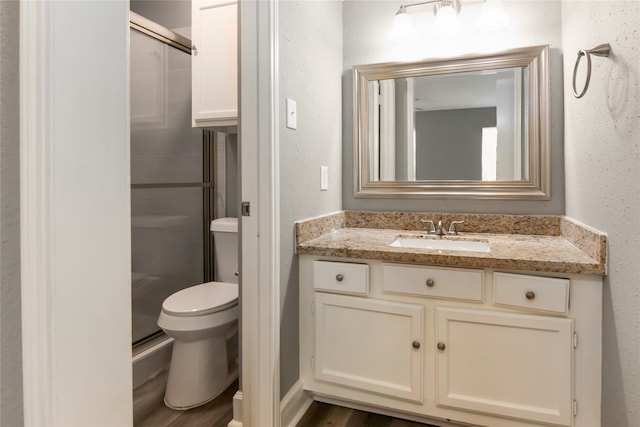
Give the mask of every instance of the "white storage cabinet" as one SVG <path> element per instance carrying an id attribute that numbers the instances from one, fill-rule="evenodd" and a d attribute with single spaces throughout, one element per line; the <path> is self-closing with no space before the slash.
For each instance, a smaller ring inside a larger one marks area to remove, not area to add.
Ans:
<path id="1" fill-rule="evenodd" d="M 192 127 L 222 127 L 237 126 L 238 110 L 237 106 L 238 100 L 238 49 L 237 0 L 192 0 Z"/>

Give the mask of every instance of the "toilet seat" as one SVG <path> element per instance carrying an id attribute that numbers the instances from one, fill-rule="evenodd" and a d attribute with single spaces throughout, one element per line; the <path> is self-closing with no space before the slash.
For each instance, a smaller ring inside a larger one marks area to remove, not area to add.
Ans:
<path id="1" fill-rule="evenodd" d="M 180 290 L 169 297 L 162 303 L 162 311 L 167 314 L 174 316 L 183 317 L 200 316 L 223 311 L 238 304 L 238 285 L 233 283 L 217 282 L 209 282 Z"/>

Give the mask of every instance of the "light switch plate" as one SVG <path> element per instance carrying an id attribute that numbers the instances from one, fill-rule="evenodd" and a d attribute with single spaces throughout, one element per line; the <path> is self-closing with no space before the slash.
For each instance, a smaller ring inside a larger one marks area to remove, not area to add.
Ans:
<path id="1" fill-rule="evenodd" d="M 296 101 L 288 98 L 286 100 L 286 127 L 290 129 L 297 129 L 297 114 Z"/>
<path id="2" fill-rule="evenodd" d="M 320 169 L 320 191 L 324 191 L 328 190 L 328 167 L 326 166 L 321 166 Z"/>

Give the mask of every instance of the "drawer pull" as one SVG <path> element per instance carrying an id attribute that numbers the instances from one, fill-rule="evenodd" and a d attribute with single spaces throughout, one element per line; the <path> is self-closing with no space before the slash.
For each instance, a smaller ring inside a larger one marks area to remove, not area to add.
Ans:
<path id="1" fill-rule="evenodd" d="M 436 282 L 432 279 L 427 279 L 426 284 L 427 287 L 434 287 L 435 283 Z"/>
<path id="2" fill-rule="evenodd" d="M 420 347 L 420 342 L 416 340 L 412 342 L 412 347 L 415 349 L 419 349 Z"/>
<path id="3" fill-rule="evenodd" d="M 337 274 L 336 277 L 336 281 L 341 282 L 342 282 L 344 278 L 343 274 Z"/>
<path id="4" fill-rule="evenodd" d="M 441 351 L 444 351 L 446 348 L 445 344 L 443 342 L 439 342 L 437 345 L 437 349 Z"/>
<path id="5" fill-rule="evenodd" d="M 531 300 L 535 299 L 536 294 L 532 291 L 527 291 L 525 295 L 525 296 L 527 300 Z"/>

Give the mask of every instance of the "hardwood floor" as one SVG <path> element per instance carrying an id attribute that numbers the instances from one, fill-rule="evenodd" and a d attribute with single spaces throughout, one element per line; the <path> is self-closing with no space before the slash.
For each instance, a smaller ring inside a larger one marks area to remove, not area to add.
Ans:
<path id="1" fill-rule="evenodd" d="M 163 399 L 167 378 L 166 372 L 134 390 L 134 426 L 139 427 L 224 427 L 233 419 L 232 408 L 232 397 L 238 389 L 238 381 L 235 382 L 218 397 L 205 405 L 185 411 L 172 410 L 164 405 Z"/>
<path id="2" fill-rule="evenodd" d="M 427 424 L 398 419 L 382 415 L 374 414 L 352 409 L 318 402 L 314 402 L 297 425 L 297 427 L 320 427 L 324 426 L 339 427 L 434 427 Z"/>
<path id="3" fill-rule="evenodd" d="M 163 399 L 167 378 L 167 372 L 148 382 L 134 390 L 134 418 L 133 423 L 135 427 L 226 427 L 233 417 L 232 410 L 232 398 L 238 388 L 237 380 L 219 396 L 208 404 L 188 410 L 182 411 L 172 410 L 164 405 Z M 299 427 L 434 427 L 429 425 L 385 416 L 318 402 L 314 402 L 297 425 Z"/>

